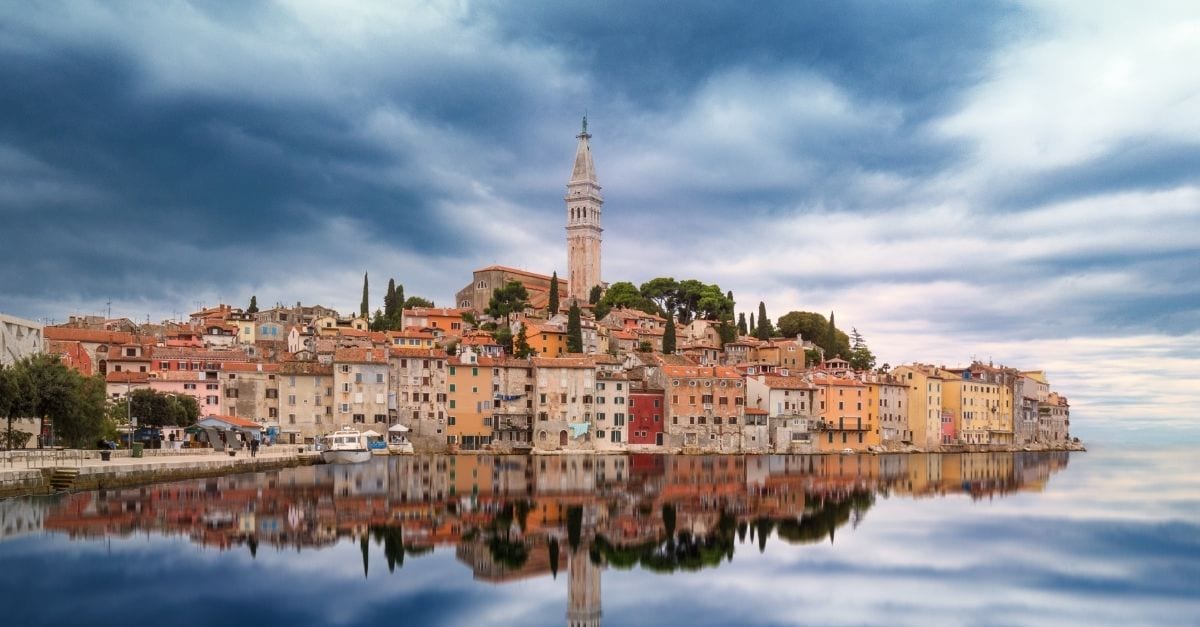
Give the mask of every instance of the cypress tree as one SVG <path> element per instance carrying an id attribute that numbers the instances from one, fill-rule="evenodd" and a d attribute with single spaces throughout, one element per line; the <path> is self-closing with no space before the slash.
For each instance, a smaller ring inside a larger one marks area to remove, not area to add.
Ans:
<path id="1" fill-rule="evenodd" d="M 744 312 L 740 312 L 738 318 L 737 327 L 739 336 L 744 336 L 748 334 L 748 331 L 746 317 Z"/>
<path id="2" fill-rule="evenodd" d="M 368 275 L 365 271 L 364 276 L 362 295 L 362 299 L 360 305 L 360 316 L 364 319 L 368 319 L 369 313 L 369 298 L 368 279 Z"/>
<path id="3" fill-rule="evenodd" d="M 569 310 L 568 316 L 567 335 L 568 352 L 573 353 L 583 353 L 582 327 L 580 315 L 581 313 L 578 305 L 572 304 Z"/>
<path id="4" fill-rule="evenodd" d="M 389 329 L 395 328 L 392 325 L 396 317 L 395 284 L 394 279 L 389 279 L 387 290 L 384 299 L 384 304 L 383 315 L 385 326 Z"/>
<path id="5" fill-rule="evenodd" d="M 252 295 L 248 308 L 247 307 L 246 312 L 251 314 L 258 313 L 259 309 L 257 304 L 256 295 Z"/>
<path id="6" fill-rule="evenodd" d="M 826 332 L 826 347 L 829 352 L 832 353 L 836 350 L 837 340 L 837 336 L 834 316 L 834 312 L 831 310 L 828 322 L 828 326 Z"/>
<path id="7" fill-rule="evenodd" d="M 663 354 L 674 354 L 676 347 L 676 329 L 673 317 L 668 316 L 663 341 Z"/>
<path id="8" fill-rule="evenodd" d="M 749 325 L 747 335 L 751 332 L 756 332 L 756 329 L 754 313 L 752 312 L 749 318 Z"/>
<path id="9" fill-rule="evenodd" d="M 556 271 L 553 273 L 549 292 L 548 311 L 548 315 L 551 316 L 557 313 L 559 309 L 559 298 L 558 279 Z"/>
<path id="10" fill-rule="evenodd" d="M 600 285 L 596 285 L 591 288 L 589 296 L 589 305 L 596 305 L 600 300 L 602 296 L 602 289 Z"/>
<path id="11" fill-rule="evenodd" d="M 765 340 L 770 338 L 772 330 L 770 321 L 766 314 L 765 303 L 760 300 L 758 315 L 758 324 L 755 335 L 759 340 Z"/>

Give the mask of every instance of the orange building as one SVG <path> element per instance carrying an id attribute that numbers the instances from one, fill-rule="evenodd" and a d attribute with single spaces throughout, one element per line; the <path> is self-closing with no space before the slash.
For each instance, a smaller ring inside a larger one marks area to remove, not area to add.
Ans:
<path id="1" fill-rule="evenodd" d="M 818 413 L 822 423 L 816 439 L 817 450 L 821 452 L 832 452 L 845 450 L 864 451 L 879 444 L 879 436 L 868 408 L 870 397 L 867 386 L 860 381 L 819 372 L 814 376 L 813 383 L 824 392 L 824 398 L 819 402 Z"/>
<path id="2" fill-rule="evenodd" d="M 566 330 L 557 325 L 527 321 L 526 340 L 536 356 L 543 357 L 559 357 L 567 354 L 567 335 Z"/>
<path id="3" fill-rule="evenodd" d="M 463 356 L 451 358 L 448 365 L 447 384 L 447 420 L 446 431 L 448 444 L 459 446 L 463 450 L 478 450 L 491 442 L 493 431 L 492 392 L 491 369 L 480 365 L 472 352 Z"/>

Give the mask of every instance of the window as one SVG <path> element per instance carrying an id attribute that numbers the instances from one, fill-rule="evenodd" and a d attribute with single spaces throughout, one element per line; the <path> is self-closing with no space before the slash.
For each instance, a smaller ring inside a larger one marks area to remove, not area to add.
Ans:
<path id="1" fill-rule="evenodd" d="M 449 416 L 447 419 L 447 424 L 450 426 L 455 426 L 456 424 L 456 417 L 454 416 Z"/>
<path id="2" fill-rule="evenodd" d="M 363 382 L 363 377 L 361 372 L 359 373 L 355 373 L 355 383 L 360 384 Z"/>

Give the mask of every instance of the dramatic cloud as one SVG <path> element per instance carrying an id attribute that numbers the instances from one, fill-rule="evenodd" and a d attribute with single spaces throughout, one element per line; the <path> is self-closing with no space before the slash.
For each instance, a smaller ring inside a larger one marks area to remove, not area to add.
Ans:
<path id="1" fill-rule="evenodd" d="M 642 2 L 495 5 L 468 2 L 316 4 L 80 3 L 0 7 L 0 149 L 0 310 L 28 317 L 59 319 L 112 306 L 113 314 L 160 320 L 215 302 L 319 302 L 347 311 L 356 310 L 362 271 L 370 271 L 379 296 L 388 277 L 444 304 L 477 267 L 494 263 L 565 272 L 562 196 L 581 112 L 589 111 L 597 169 L 606 195 L 604 278 L 640 282 L 658 275 L 703 278 L 732 291 L 747 312 L 763 299 L 773 317 L 794 309 L 837 311 L 839 324 L 862 330 L 883 361 L 964 361 L 972 357 L 1046 369 L 1082 415 L 1118 419 L 1113 408 L 1165 422 L 1193 417 L 1200 390 L 1152 376 L 1131 387 L 1128 371 L 1176 375 L 1200 370 L 1200 79 L 1200 11 L 1189 3 L 888 4 L 861 2 L 757 4 L 695 2 L 669 10 Z"/>

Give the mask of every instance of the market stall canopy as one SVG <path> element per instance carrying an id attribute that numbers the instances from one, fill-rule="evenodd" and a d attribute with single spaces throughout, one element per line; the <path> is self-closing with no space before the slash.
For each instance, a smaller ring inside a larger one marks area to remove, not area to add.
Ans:
<path id="1" fill-rule="evenodd" d="M 369 430 L 361 433 L 362 436 L 369 437 L 381 437 L 381 434 L 373 430 Z"/>
<path id="2" fill-rule="evenodd" d="M 390 432 L 407 432 L 411 430 L 409 428 L 401 424 L 395 424 L 387 430 Z"/>

